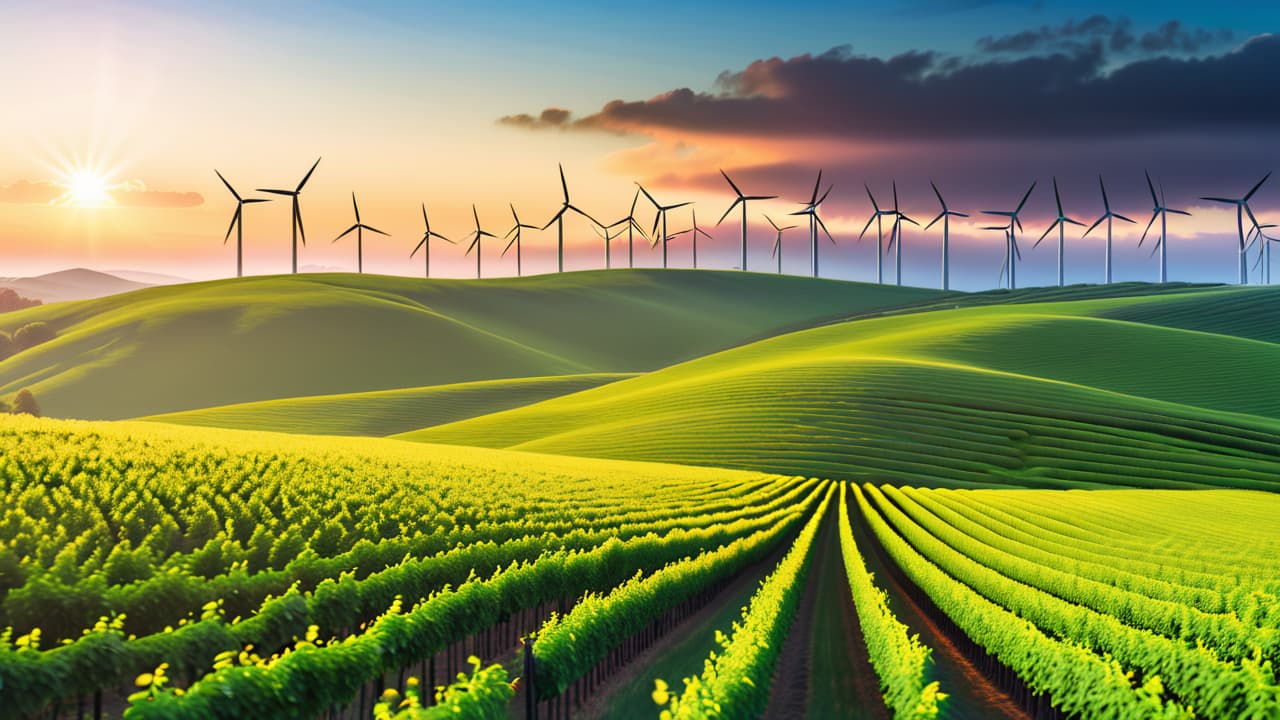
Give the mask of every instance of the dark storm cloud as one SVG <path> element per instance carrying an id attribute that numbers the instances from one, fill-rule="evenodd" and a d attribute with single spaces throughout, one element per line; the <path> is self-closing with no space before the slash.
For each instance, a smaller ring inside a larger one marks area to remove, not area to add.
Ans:
<path id="1" fill-rule="evenodd" d="M 644 101 L 614 100 L 595 113 L 576 120 L 556 110 L 537 119 L 523 115 L 502 122 L 527 127 L 601 128 L 642 133 L 664 130 L 770 138 L 836 138 L 849 141 L 1099 137 L 1249 129 L 1272 131 L 1280 129 L 1280 94 L 1258 92 L 1257 80 L 1280 66 L 1280 36 L 1261 35 L 1228 52 L 1207 57 L 1153 56 L 1115 65 L 1097 44 L 1071 52 L 960 61 L 927 51 L 911 51 L 886 59 L 855 55 L 847 48 L 836 48 L 821 54 L 760 60 L 737 72 L 725 72 L 716 81 L 713 93 L 681 88 Z M 1179 43 L 1186 32 L 1175 27 L 1149 43 Z"/>

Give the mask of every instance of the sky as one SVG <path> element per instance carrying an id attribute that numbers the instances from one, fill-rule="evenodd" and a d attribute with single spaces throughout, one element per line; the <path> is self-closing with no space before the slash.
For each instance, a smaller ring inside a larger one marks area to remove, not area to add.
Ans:
<path id="1" fill-rule="evenodd" d="M 780 196 L 749 206 L 749 270 L 774 271 L 774 233 L 763 216 L 798 225 L 783 236 L 783 270 L 808 272 L 807 227 L 793 212 L 810 196 L 818 169 L 831 192 L 819 212 L 835 240 L 820 247 L 824 276 L 861 280 L 876 278 L 876 230 L 858 240 L 871 209 L 864 183 L 887 208 L 896 182 L 901 210 L 924 226 L 939 212 L 934 181 L 952 209 L 970 214 L 951 223 L 953 288 L 995 287 L 1004 250 L 1001 233 L 979 229 L 1000 220 L 980 211 L 1011 208 L 1035 181 L 1023 218 L 1019 284 L 1046 284 L 1055 280 L 1055 235 L 1032 247 L 1057 213 L 1052 186 L 1056 177 L 1066 215 L 1089 225 L 1103 212 L 1097 175 L 1104 175 L 1113 209 L 1138 222 L 1115 224 L 1116 280 L 1156 280 L 1151 237 L 1137 247 L 1152 210 L 1144 170 L 1165 190 L 1167 205 L 1193 214 L 1169 217 L 1170 279 L 1230 283 L 1236 281 L 1236 209 L 1199 196 L 1240 197 L 1280 161 L 1280 97 L 1267 85 L 1280 61 L 1280 7 L 1270 3 L 1049 3 L 924 0 L 852 8 L 853 3 L 562 3 L 312 2 L 248 3 L 34 2 L 8 9 L 0 38 L 0 88 L 9 105 L 0 122 L 0 276 L 23 276 L 73 267 L 151 271 L 200 280 L 235 274 L 235 248 L 222 242 L 236 206 L 215 168 L 244 196 L 268 197 L 254 189 L 291 187 L 322 157 L 300 200 L 307 242 L 298 262 L 306 270 L 355 270 L 355 242 L 333 239 L 354 222 L 350 195 L 357 194 L 363 221 L 390 234 L 365 236 L 365 272 L 420 275 L 422 256 L 408 257 L 422 235 L 421 203 L 430 211 L 433 229 L 459 241 L 474 229 L 472 204 L 485 230 L 501 236 L 512 226 L 511 203 L 526 223 L 542 225 L 560 206 L 557 164 L 563 164 L 574 204 L 608 223 L 626 216 L 640 181 L 661 203 L 693 202 L 670 213 L 669 231 L 688 229 L 692 212 L 713 237 L 699 239 L 699 266 L 731 268 L 741 264 L 738 212 L 716 225 L 733 198 L 722 168 L 749 194 Z M 290 210 L 286 197 L 244 210 L 246 274 L 273 274 L 289 270 Z M 902 242 L 905 284 L 937 286 L 941 267 L 941 223 L 927 230 L 906 224 Z M 1068 226 L 1066 282 L 1096 282 L 1102 279 L 1104 226 L 1085 236 Z M 604 245 L 587 220 L 575 217 L 566 222 L 567 270 L 604 267 Z M 525 272 L 555 270 L 555 228 L 523 234 Z M 434 242 L 433 276 L 474 276 L 474 254 Z M 481 248 L 485 276 L 515 274 L 514 252 L 488 237 Z M 1250 202 L 1261 223 L 1280 222 L 1280 178 L 1272 178 Z M 669 242 L 671 264 L 689 265 L 690 235 Z M 659 265 L 662 256 L 637 237 L 636 265 Z M 655 215 L 642 196 L 636 212 L 647 231 Z M 614 263 L 625 262 L 626 243 L 613 242 Z"/>

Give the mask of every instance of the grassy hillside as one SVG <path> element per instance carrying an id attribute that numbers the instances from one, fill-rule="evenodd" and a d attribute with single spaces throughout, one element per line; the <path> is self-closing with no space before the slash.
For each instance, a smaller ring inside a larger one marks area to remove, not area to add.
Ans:
<path id="1" fill-rule="evenodd" d="M 31 386 L 48 415 L 90 418 L 123 418 L 269 399 L 402 388 L 504 378 L 650 370 L 763 337 L 853 314 L 937 297 L 934 291 L 738 272 L 637 270 L 584 272 L 475 282 L 342 274 L 258 277 L 154 288 L 92 301 L 65 303 L 0 316 L 0 331 L 41 319 L 57 328 L 58 339 L 0 362 L 0 397 Z"/>
<path id="2" fill-rule="evenodd" d="M 593 373 L 573 375 L 481 381 L 428 387 L 269 400 L 152 416 L 144 419 L 175 424 L 307 434 L 385 436 L 496 412 L 587 389 L 634 376 L 630 374 Z"/>
<path id="3" fill-rule="evenodd" d="M 407 434 L 405 438 L 605 457 L 659 460 L 927 485 L 1114 486 L 1194 487 L 1218 485 L 1275 488 L 1280 472 L 1280 391 L 1269 379 L 1280 362 L 1280 346 L 1234 337 L 1092 316 L 1123 313 L 1141 304 L 1153 312 L 1160 301 L 1134 299 L 985 307 L 921 313 L 843 323 L 777 337 L 622 382 L 514 410 Z M 1224 290 L 1213 290 L 1205 303 L 1218 303 Z M 1190 295 L 1167 296 L 1180 304 Z"/>

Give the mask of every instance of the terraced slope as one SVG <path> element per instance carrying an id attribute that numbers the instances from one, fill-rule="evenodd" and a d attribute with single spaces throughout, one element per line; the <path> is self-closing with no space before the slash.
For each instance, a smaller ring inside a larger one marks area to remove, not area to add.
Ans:
<path id="1" fill-rule="evenodd" d="M 635 376 L 627 373 L 591 373 L 559 376 L 480 381 L 427 387 L 270 400 L 152 416 L 144 419 L 173 424 L 324 435 L 385 436 L 496 412 L 587 389 Z"/>
<path id="2" fill-rule="evenodd" d="M 827 319 L 937 296 L 935 291 L 736 272 L 636 270 L 574 273 L 475 282 L 342 274 L 259 277 L 152 288 L 98 300 L 59 304 L 3 315 L 0 330 L 10 331 L 26 322 L 46 321 L 59 332 L 55 340 L 0 362 L 0 398 L 31 386 L 47 415 L 113 419 L 280 398 L 417 387 L 482 380 L 595 372 L 631 372 L 649 370 Z"/>
<path id="3" fill-rule="evenodd" d="M 1232 337 L 1088 317 L 1086 303 L 1058 303 L 931 312 L 844 323 L 782 336 L 597 389 L 514 410 L 407 434 L 406 438 L 582 455 L 670 461 L 925 485 L 1006 485 L 1048 487 L 1146 486 L 1157 487 L 1228 486 L 1274 488 L 1279 474 L 1280 393 L 1269 379 L 1280 362 L 1279 346 Z"/>

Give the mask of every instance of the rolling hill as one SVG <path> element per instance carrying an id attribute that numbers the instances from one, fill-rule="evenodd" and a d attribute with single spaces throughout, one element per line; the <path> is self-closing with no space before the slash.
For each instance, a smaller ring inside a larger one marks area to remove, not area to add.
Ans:
<path id="1" fill-rule="evenodd" d="M 149 287 L 149 283 L 136 281 L 97 271 L 81 268 L 76 268 L 30 277 L 0 279 L 0 288 L 10 288 L 22 296 L 48 303 L 99 298 Z"/>
<path id="2" fill-rule="evenodd" d="M 0 397 L 30 386 L 48 415 L 92 419 L 118 419 L 272 399 L 410 388 L 485 380 L 587 373 L 648 371 L 768 336 L 880 308 L 919 302 L 940 295 L 935 291 L 739 272 L 630 270 L 573 273 L 475 282 L 345 274 L 258 277 L 152 288 L 111 297 L 24 310 L 0 316 L 0 330 L 10 331 L 26 322 L 45 321 L 57 330 L 57 339 L 0 362 Z"/>
<path id="3" fill-rule="evenodd" d="M 603 387 L 504 412 L 409 433 L 403 438 L 599 457 L 656 460 L 921 485 L 1075 487 L 1130 485 L 1165 487 L 1235 486 L 1276 489 L 1280 470 L 1280 391 L 1269 378 L 1280 365 L 1280 346 L 1247 338 L 1266 336 L 1267 313 L 1255 313 L 1253 322 L 1205 311 L 1229 301 L 1272 306 L 1280 297 L 1278 291 L 1208 289 L 1157 296 L 939 310 L 841 323 L 780 336 Z M 1200 318 L 1198 331 L 1171 327 L 1178 318 Z M 1134 312 L 1164 323 L 1150 324 L 1116 319 Z"/>
<path id="4" fill-rule="evenodd" d="M 496 412 L 587 389 L 635 375 L 626 373 L 593 373 L 587 374 L 480 381 L 436 386 L 270 400 L 152 416 L 143 419 L 165 423 L 237 429 L 331 435 L 385 436 Z"/>

